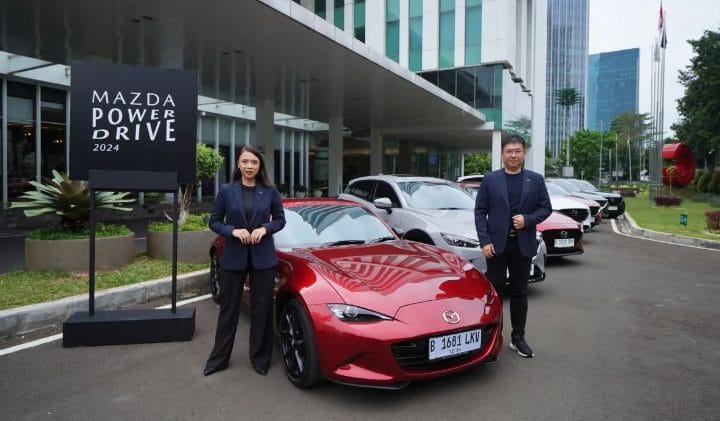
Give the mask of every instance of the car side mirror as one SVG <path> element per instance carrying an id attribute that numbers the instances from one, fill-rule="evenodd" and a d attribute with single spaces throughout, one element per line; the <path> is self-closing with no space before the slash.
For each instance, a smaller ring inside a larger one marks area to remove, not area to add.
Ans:
<path id="1" fill-rule="evenodd" d="M 387 211 L 388 213 L 392 213 L 392 204 L 389 198 L 385 197 L 381 197 L 383 198 L 378 198 L 373 201 L 374 205 L 379 209 L 383 209 Z"/>

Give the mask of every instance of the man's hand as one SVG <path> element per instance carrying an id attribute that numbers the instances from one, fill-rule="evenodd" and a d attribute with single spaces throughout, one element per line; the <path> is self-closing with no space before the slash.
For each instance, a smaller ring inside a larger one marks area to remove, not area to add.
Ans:
<path id="1" fill-rule="evenodd" d="M 486 258 L 490 258 L 494 257 L 495 254 L 495 250 L 493 244 L 488 244 L 482 247 L 482 252 L 485 257 Z"/>
<path id="2" fill-rule="evenodd" d="M 523 229 L 525 225 L 524 216 L 521 214 L 517 214 L 519 215 L 514 215 L 512 218 L 514 228 L 517 230 Z"/>

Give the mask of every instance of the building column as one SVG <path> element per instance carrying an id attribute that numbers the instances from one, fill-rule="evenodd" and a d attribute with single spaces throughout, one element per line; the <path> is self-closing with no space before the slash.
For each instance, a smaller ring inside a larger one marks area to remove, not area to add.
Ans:
<path id="1" fill-rule="evenodd" d="M 8 138 L 7 131 L 7 119 L 8 115 L 7 108 L 7 80 L 3 78 L 2 81 L 2 90 L 0 90 L 0 102 L 1 104 L 0 109 L 2 113 L 0 136 L 0 146 L 2 157 L 1 161 L 2 169 L 2 180 L 0 181 L 2 184 L 2 209 L 8 209 L 8 156 L 7 149 L 8 147 L 7 142 Z"/>
<path id="2" fill-rule="evenodd" d="M 335 197 L 342 192 L 343 184 L 343 137 L 342 133 L 343 125 L 343 118 L 339 116 L 330 117 L 329 126 L 329 145 L 328 194 L 329 197 Z"/>
<path id="3" fill-rule="evenodd" d="M 256 138 L 255 142 L 262 154 L 265 162 L 268 176 L 271 182 L 274 182 L 275 177 L 274 152 L 274 101 L 270 99 L 259 99 L 256 104 Z"/>
<path id="4" fill-rule="evenodd" d="M 227 163 L 228 169 L 229 179 L 232 180 L 233 174 L 236 164 L 235 155 L 236 157 L 236 121 L 234 118 L 231 123 L 230 132 L 230 138 L 231 136 L 230 145 L 230 158 Z"/>
<path id="5" fill-rule="evenodd" d="M 496 170 L 502 168 L 501 150 L 501 146 L 502 134 L 501 130 L 493 130 L 492 135 L 492 145 L 491 149 L 492 165 L 492 170 Z"/>
<path id="6" fill-rule="evenodd" d="M 281 132 L 281 139 L 279 171 L 279 179 L 275 181 L 277 185 L 284 183 L 286 179 L 285 168 L 286 165 L 285 160 L 285 151 L 287 147 L 286 141 L 287 137 L 286 130 L 283 129 Z M 292 169 L 291 171 L 290 178 L 292 178 Z M 292 142 L 292 137 L 290 137 L 290 142 Z M 292 156 L 291 158 L 291 166 L 292 164 Z"/>
<path id="7" fill-rule="evenodd" d="M 383 169 L 383 153 L 384 145 L 383 138 L 379 131 L 371 127 L 370 134 L 370 174 L 374 175 L 382 173 Z"/>
<path id="8" fill-rule="evenodd" d="M 410 140 L 398 140 L 398 157 L 397 162 L 396 173 L 405 174 L 412 174 L 411 163 L 411 158 L 413 150 L 413 146 Z"/>

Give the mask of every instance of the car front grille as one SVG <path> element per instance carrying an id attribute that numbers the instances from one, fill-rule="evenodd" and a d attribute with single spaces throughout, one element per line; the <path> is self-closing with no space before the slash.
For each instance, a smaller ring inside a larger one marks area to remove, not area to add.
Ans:
<path id="1" fill-rule="evenodd" d="M 609 199 L 608 197 L 609 205 L 614 206 L 619 206 L 622 200 L 622 197 L 610 197 Z"/>
<path id="2" fill-rule="evenodd" d="M 566 230 L 558 229 L 556 230 L 546 230 L 542 232 L 542 235 L 549 255 L 554 255 L 560 253 L 567 252 L 575 250 L 582 240 L 583 234 L 580 230 Z M 575 246 L 571 248 L 554 248 L 554 239 L 566 239 L 568 238 L 573 238 Z"/>
<path id="3" fill-rule="evenodd" d="M 595 215 L 598 213 L 599 209 L 599 207 L 597 206 L 590 206 L 590 214 L 594 216 Z"/>
<path id="4" fill-rule="evenodd" d="M 428 361 L 428 347 L 429 337 L 424 337 L 391 345 L 392 352 L 395 359 L 402 369 L 413 371 L 440 369 L 462 363 L 472 358 L 483 351 L 490 345 L 489 341 L 497 326 L 492 324 L 491 326 L 485 326 L 481 328 L 482 345 L 480 349 L 469 352 L 459 355 L 434 361 Z M 454 332 L 448 332 L 445 334 L 451 334 Z"/>
<path id="5" fill-rule="evenodd" d="M 561 209 L 560 212 L 576 221 L 581 223 L 586 220 L 588 215 L 588 211 L 584 209 Z"/>

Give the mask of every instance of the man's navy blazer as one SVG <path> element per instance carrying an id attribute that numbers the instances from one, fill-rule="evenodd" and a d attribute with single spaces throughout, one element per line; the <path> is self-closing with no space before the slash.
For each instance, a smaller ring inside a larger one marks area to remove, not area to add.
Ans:
<path id="1" fill-rule="evenodd" d="M 222 185 L 215 201 L 209 221 L 210 229 L 225 238 L 224 252 L 221 261 L 221 269 L 237 271 L 242 271 L 247 267 L 248 247 L 251 256 L 252 266 L 256 269 L 266 269 L 277 265 L 277 258 L 272 235 L 282 229 L 286 224 L 281 198 L 277 189 L 257 183 L 256 188 L 251 221 L 246 220 L 242 188 L 240 180 Z M 250 232 L 262 226 L 266 228 L 267 233 L 257 245 L 243 245 L 240 240 L 232 236 L 233 229 L 246 229 Z"/>
<path id="2" fill-rule="evenodd" d="M 476 198 L 475 213 L 475 221 L 478 237 L 481 247 L 492 243 L 497 254 L 503 253 L 506 246 L 512 215 L 510 215 L 508 193 L 504 169 L 500 169 L 490 173 L 483 178 Z M 517 237 L 520 250 L 523 256 L 532 257 L 537 253 L 536 225 L 546 219 L 552 212 L 551 204 L 543 176 L 535 172 L 522 169 L 522 186 L 518 212 L 524 216 L 525 223 L 524 228 L 518 231 Z"/>

